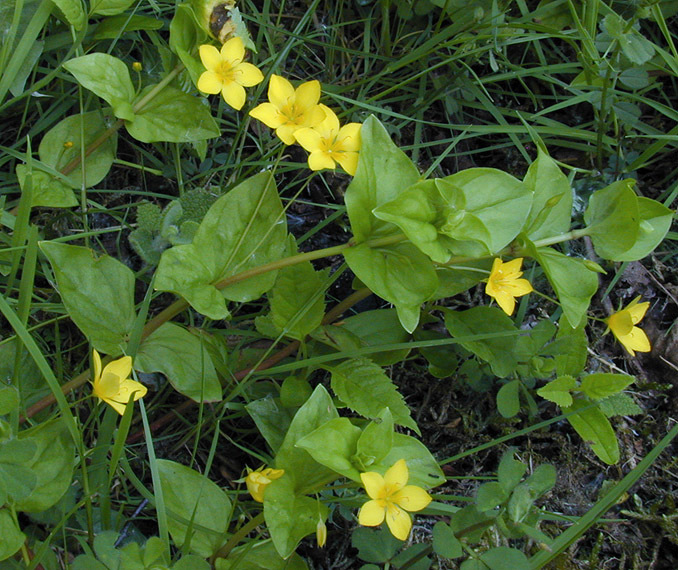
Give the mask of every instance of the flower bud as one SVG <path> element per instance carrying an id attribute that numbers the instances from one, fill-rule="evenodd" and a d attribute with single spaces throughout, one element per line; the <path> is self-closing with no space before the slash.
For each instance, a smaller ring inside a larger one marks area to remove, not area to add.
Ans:
<path id="1" fill-rule="evenodd" d="M 327 528 L 324 522 L 319 516 L 316 528 L 316 538 L 318 546 L 322 549 L 325 545 L 327 540 Z"/>
<path id="2" fill-rule="evenodd" d="M 139 62 L 133 62 L 132 67 L 135 72 L 140 72 L 142 69 L 142 64 Z"/>

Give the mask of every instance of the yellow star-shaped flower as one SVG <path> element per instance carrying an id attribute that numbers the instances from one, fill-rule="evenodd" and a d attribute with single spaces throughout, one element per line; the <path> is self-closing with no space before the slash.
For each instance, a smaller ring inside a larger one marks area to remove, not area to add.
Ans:
<path id="1" fill-rule="evenodd" d="M 507 315 L 511 315 L 515 308 L 515 298 L 525 295 L 533 291 L 532 284 L 526 279 L 521 279 L 523 272 L 520 270 L 523 258 L 517 258 L 509 262 L 505 263 L 499 258 L 495 258 L 493 264 L 485 289 L 486 294 L 494 298 L 500 307 Z"/>
<path id="2" fill-rule="evenodd" d="M 639 303 L 640 297 L 639 295 L 625 308 L 612 314 L 606 321 L 609 329 L 617 339 L 632 356 L 636 356 L 634 351 L 643 352 L 650 352 L 651 346 L 648 337 L 641 328 L 634 326 L 642 320 L 649 306 L 649 302 Z"/>
<path id="3" fill-rule="evenodd" d="M 268 92 L 269 102 L 263 103 L 254 108 L 249 114 L 275 130 L 278 137 L 287 145 L 295 144 L 296 138 L 296 132 L 301 128 L 317 126 L 325 119 L 325 113 L 318 103 L 321 94 L 320 83 L 316 80 L 303 83 L 295 90 L 291 83 L 286 79 L 277 75 L 272 75 L 269 81 Z"/>
<path id="4" fill-rule="evenodd" d="M 262 503 L 264 500 L 264 493 L 266 488 L 272 481 L 282 477 L 285 471 L 281 469 L 267 468 L 261 467 L 253 471 L 248 468 L 248 474 L 245 481 L 249 492 L 255 501 Z"/>
<path id="5" fill-rule="evenodd" d="M 207 70 L 201 74 L 197 84 L 198 89 L 204 93 L 213 94 L 221 93 L 225 102 L 235 109 L 240 110 L 244 105 L 246 98 L 244 87 L 250 87 L 258 84 L 263 81 L 263 74 L 257 67 L 249 63 L 243 62 L 245 55 L 245 48 L 241 38 L 236 36 L 229 40 L 218 50 L 214 46 L 205 44 L 200 46 L 199 53 L 202 62 Z"/>
<path id="6" fill-rule="evenodd" d="M 409 474 L 405 459 L 400 459 L 392 467 L 388 469 L 383 477 L 378 472 L 367 472 L 360 475 L 364 487 L 371 500 L 367 501 L 360 509 L 358 519 L 360 524 L 366 526 L 379 526 L 385 519 L 389 529 L 398 540 L 406 540 L 412 527 L 411 516 L 405 511 L 415 512 L 424 509 L 431 501 L 431 497 L 423 488 L 413 485 L 407 485 Z"/>
<path id="7" fill-rule="evenodd" d="M 326 116 L 322 123 L 312 128 L 301 129 L 295 133 L 295 137 L 301 146 L 310 153 L 308 160 L 309 167 L 313 170 L 334 169 L 337 162 L 349 175 L 355 175 L 361 143 L 360 133 L 361 123 L 349 123 L 341 127 L 336 114 L 327 106 L 320 104 L 321 108 L 325 111 Z"/>
<path id="8" fill-rule="evenodd" d="M 93 388 L 93 395 L 113 407 L 120 415 L 124 414 L 126 406 L 133 393 L 133 400 L 137 401 L 147 393 L 147 388 L 140 383 L 129 378 L 132 368 L 132 358 L 128 356 L 112 361 L 105 366 L 102 372 L 102 363 L 99 353 L 94 349 L 93 354 L 94 367 Z"/>

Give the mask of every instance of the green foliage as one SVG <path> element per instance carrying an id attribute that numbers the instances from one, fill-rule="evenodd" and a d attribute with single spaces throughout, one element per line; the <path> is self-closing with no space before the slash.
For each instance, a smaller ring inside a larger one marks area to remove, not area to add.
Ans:
<path id="1" fill-rule="evenodd" d="M 73 321 L 98 351 L 113 356 L 121 354 L 128 341 L 136 316 L 133 297 L 134 289 L 134 276 L 131 270 L 115 259 L 107 255 L 96 257 L 94 252 L 87 248 L 51 242 L 40 242 L 40 248 L 47 257 L 52 267 L 60 295 L 67 311 Z"/>
<path id="2" fill-rule="evenodd" d="M 207 558 L 216 553 L 226 540 L 231 511 L 231 503 L 227 495 L 213 482 L 204 475 L 194 470 L 175 462 L 167 460 L 158 460 L 157 462 L 165 505 L 168 512 L 168 528 L 173 540 L 178 546 Z"/>
<path id="3" fill-rule="evenodd" d="M 221 387 L 213 364 L 206 347 L 201 339 L 180 326 L 170 323 L 165 323 L 142 342 L 136 356 L 135 365 L 138 370 L 148 373 L 155 372 L 162 372 L 178 392 L 198 402 L 212 402 L 221 400 Z"/>
<path id="4" fill-rule="evenodd" d="M 219 289 L 215 288 L 216 283 L 236 274 L 278 259 L 282 256 L 286 233 L 280 200 L 272 177 L 268 174 L 259 174 L 245 181 L 224 195 L 211 206 L 190 244 L 176 246 L 163 253 L 156 275 L 155 285 L 157 289 L 181 294 L 198 311 L 214 319 L 226 318 L 229 314 L 225 299 L 242 302 L 255 299 L 272 288 L 276 275 L 275 271 L 255 276 Z"/>

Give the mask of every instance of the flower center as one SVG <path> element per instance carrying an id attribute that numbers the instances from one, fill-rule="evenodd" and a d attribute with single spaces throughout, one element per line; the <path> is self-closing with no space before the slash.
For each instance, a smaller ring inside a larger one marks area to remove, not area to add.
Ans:
<path id="1" fill-rule="evenodd" d="M 232 65 L 228 62 L 221 62 L 218 66 L 214 71 L 222 82 L 223 83 L 229 83 L 234 81 L 235 75 L 235 70 Z"/>

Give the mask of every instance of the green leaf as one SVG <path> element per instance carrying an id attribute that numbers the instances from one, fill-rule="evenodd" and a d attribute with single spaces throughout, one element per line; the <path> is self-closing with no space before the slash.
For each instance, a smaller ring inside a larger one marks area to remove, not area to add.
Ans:
<path id="1" fill-rule="evenodd" d="M 260 433 L 264 437 L 274 453 L 280 448 L 293 418 L 293 410 L 282 405 L 279 399 L 275 399 L 269 396 L 268 397 L 253 401 L 246 405 L 245 408 L 254 421 Z"/>
<path id="2" fill-rule="evenodd" d="M 310 262 L 303 263 L 285 268 L 278 272 L 278 277 L 269 295 L 272 321 L 277 330 L 294 339 L 303 340 L 307 335 L 321 324 L 325 313 L 324 292 L 327 275 L 326 271 L 315 271 Z"/>
<path id="3" fill-rule="evenodd" d="M 381 461 L 392 450 L 394 434 L 393 432 L 394 424 L 393 418 L 389 408 L 385 408 L 380 413 L 378 418 L 374 418 L 364 429 L 357 442 L 356 451 L 356 455 L 353 460 L 360 471 L 369 471 L 372 465 Z"/>
<path id="4" fill-rule="evenodd" d="M 156 30 L 163 27 L 163 21 L 152 17 L 137 15 L 124 14 L 116 16 L 110 17 L 101 20 L 94 30 L 92 40 L 114 39 L 118 38 L 125 32 L 129 32 L 143 30 Z"/>
<path id="5" fill-rule="evenodd" d="M 284 476 L 273 481 L 267 486 L 264 504 L 264 517 L 274 545 L 281 557 L 286 558 L 293 553 L 301 539 L 310 534 L 315 533 L 318 519 L 326 520 L 327 515 L 327 507 L 316 499 L 296 494 L 293 477 Z"/>
<path id="6" fill-rule="evenodd" d="M 39 157 L 43 163 L 59 171 L 74 159 L 80 159 L 83 153 L 83 147 L 88 147 L 106 128 L 103 115 L 99 110 L 70 116 L 61 121 L 44 135 L 39 146 Z M 108 174 L 116 154 L 117 146 L 117 132 L 113 136 L 109 137 L 90 154 L 85 157 L 85 187 L 89 188 L 99 183 Z M 82 185 L 83 168 L 81 162 L 67 177 L 70 187 L 74 189 L 80 189 Z M 64 145 L 71 146 L 67 149 Z"/>
<path id="7" fill-rule="evenodd" d="M 455 311 L 444 309 L 446 328 L 459 344 L 483 360 L 489 363 L 494 374 L 500 377 L 505 377 L 515 370 L 517 363 L 514 352 L 518 331 L 509 317 L 498 308 L 482 306 L 463 311 Z M 475 335 L 487 335 L 491 338 L 479 340 L 469 339 Z M 502 333 L 516 333 L 503 336 L 498 336 Z"/>
<path id="8" fill-rule="evenodd" d="M 439 285 L 435 270 L 428 257 L 410 243 L 398 243 L 377 248 L 369 248 L 364 244 L 349 248 L 343 251 L 346 262 L 358 278 L 377 295 L 396 306 L 401 324 L 406 331 L 411 333 L 417 326 L 419 318 L 419 306 L 433 295 Z"/>
<path id="9" fill-rule="evenodd" d="M 555 403 L 562 408 L 571 406 L 573 401 L 571 391 L 577 389 L 577 382 L 571 375 L 562 375 L 536 391 L 542 398 Z"/>
<path id="10" fill-rule="evenodd" d="M 296 553 L 286 559 L 279 555 L 274 545 L 270 540 L 256 542 L 253 546 L 251 542 L 232 550 L 226 559 L 218 558 L 215 562 L 215 566 L 216 570 L 309 570 L 306 562 Z M 176 564 L 172 570 L 178 570 Z M 193 570 L 190 566 L 185 570 Z"/>
<path id="11" fill-rule="evenodd" d="M 277 273 L 273 271 L 235 283 L 219 290 L 214 285 L 219 281 L 247 270 L 280 259 L 285 249 L 286 231 L 282 206 L 272 175 L 268 173 L 262 173 L 248 179 L 217 200 L 210 208 L 202 222 L 191 244 L 176 246 L 165 251 L 162 256 L 156 274 L 155 287 L 163 291 L 171 291 L 183 296 L 196 310 L 213 319 L 223 319 L 229 316 L 225 299 L 242 302 L 246 302 L 259 297 L 273 286 Z"/>
<path id="12" fill-rule="evenodd" d="M 334 475 L 333 471 L 317 463 L 307 451 L 296 446 L 297 442 L 329 421 L 338 418 L 338 413 L 329 394 L 322 385 L 318 385 L 309 399 L 296 413 L 291 423 L 284 440 L 275 458 L 275 464 L 276 468 L 285 470 L 288 475 L 294 482 L 296 491 L 304 491 L 313 488 Z"/>
<path id="13" fill-rule="evenodd" d="M 280 401 L 284 407 L 301 407 L 308 399 L 312 393 L 312 387 L 307 379 L 297 376 L 292 375 L 287 377 L 283 382 L 280 388 Z"/>
<path id="14" fill-rule="evenodd" d="M 17 389 L 13 386 L 0 386 L 0 416 L 8 414 L 14 410 L 18 410 L 20 401 Z"/>
<path id="15" fill-rule="evenodd" d="M 93 14 L 97 14 L 107 16 L 113 16 L 124 12 L 135 0 L 91 0 L 90 12 Z"/>
<path id="16" fill-rule="evenodd" d="M 598 289 L 598 279 L 596 273 L 587 267 L 584 260 L 567 256 L 551 248 L 543 247 L 535 250 L 534 256 L 544 271 L 559 299 L 565 316 L 571 327 L 577 327 L 584 321 L 591 299 Z"/>
<path id="17" fill-rule="evenodd" d="M 659 202 L 643 197 L 637 197 L 638 210 L 640 219 L 639 228 L 636 241 L 631 248 L 617 255 L 614 260 L 617 261 L 632 261 L 641 259 L 647 256 L 659 245 L 666 235 L 672 223 L 674 212 Z"/>
<path id="18" fill-rule="evenodd" d="M 634 377 L 629 375 L 608 373 L 594 373 L 583 377 L 580 388 L 582 392 L 592 399 L 599 400 L 610 396 L 620 392 L 635 381 Z"/>
<path id="19" fill-rule="evenodd" d="M 2 540 L 0 540 L 0 561 L 5 560 L 10 557 L 18 551 L 24 543 L 26 539 L 26 535 L 20 530 L 14 521 L 10 512 L 8 509 L 0 508 L 0 536 L 2 536 Z"/>
<path id="20" fill-rule="evenodd" d="M 452 188 L 458 188 L 464 196 L 461 210 L 450 212 L 442 231 L 455 239 L 475 239 L 484 243 L 491 253 L 496 253 L 510 243 L 521 230 L 528 215 L 532 202 L 532 193 L 522 182 L 505 172 L 490 168 L 470 168 L 441 179 Z M 482 232 L 475 237 L 469 238 L 466 233 L 467 218 L 478 221 L 488 231 L 488 239 L 482 239 Z"/>
<path id="21" fill-rule="evenodd" d="M 502 485 L 497 482 L 490 482 L 484 484 L 479 487 L 476 493 L 475 503 L 479 511 L 483 512 L 493 510 L 507 500 L 508 496 Z"/>
<path id="22" fill-rule="evenodd" d="M 590 444 L 593 451 L 602 461 L 609 465 L 617 463 L 619 459 L 619 449 L 616 435 L 609 421 L 603 412 L 595 405 L 591 406 L 591 402 L 584 400 L 574 400 L 572 406 L 563 409 L 563 413 L 577 412 L 567 418 L 569 422 L 582 439 Z"/>
<path id="23" fill-rule="evenodd" d="M 212 402 L 221 400 L 221 386 L 207 349 L 198 336 L 177 325 L 168 322 L 161 326 L 141 343 L 135 361 L 135 368 L 145 373 L 160 372 L 165 375 L 173 387 L 179 392 L 197 402 Z"/>
<path id="24" fill-rule="evenodd" d="M 315 461 L 336 472 L 355 481 L 360 483 L 360 473 L 353 464 L 352 459 L 356 453 L 357 442 L 362 433 L 359 428 L 351 424 L 350 420 L 346 418 L 336 418 L 324 424 L 309 434 L 297 441 L 296 446 L 307 451 Z"/>
<path id="25" fill-rule="evenodd" d="M 37 451 L 37 445 L 31 441 L 22 441 L 14 439 L 0 442 L 0 483 L 3 493 L 7 495 L 12 499 L 12 503 L 28 497 L 37 485 L 37 474 L 24 464 L 32 461 Z"/>
<path id="26" fill-rule="evenodd" d="M 360 339 L 362 347 L 370 347 L 402 343 L 407 342 L 410 338 L 410 334 L 401 327 L 396 309 L 380 309 L 376 310 L 365 311 L 349 317 L 343 320 L 340 326 Z M 380 366 L 387 366 L 404 360 L 410 349 L 403 349 L 372 353 L 365 356 Z"/>
<path id="27" fill-rule="evenodd" d="M 358 527 L 353 532 L 351 538 L 351 545 L 358 550 L 358 557 L 365 562 L 381 563 L 390 561 L 402 545 L 402 542 L 395 538 L 388 530 L 382 529 L 372 529 L 364 527 Z"/>
<path id="28" fill-rule="evenodd" d="M 131 120 L 134 116 L 131 105 L 134 99 L 135 91 L 126 64 L 116 57 L 103 53 L 93 53 L 72 59 L 62 65 L 71 73 L 81 85 L 106 101 L 113 109 L 115 116 L 120 119 Z"/>
<path id="29" fill-rule="evenodd" d="M 636 415 L 644 413 L 644 410 L 638 406 L 630 395 L 623 393 L 618 393 L 598 402 L 598 404 L 601 410 L 608 418 L 616 416 Z"/>
<path id="30" fill-rule="evenodd" d="M 418 427 L 410 415 L 410 411 L 396 387 L 380 366 L 365 358 L 346 360 L 338 365 L 324 366 L 332 373 L 331 380 L 332 388 L 342 402 L 356 412 L 368 418 L 373 418 L 378 416 L 385 406 L 390 409 L 395 423 L 402 425 L 420 433 Z"/>
<path id="31" fill-rule="evenodd" d="M 524 553 L 516 549 L 502 546 L 486 551 L 480 556 L 480 560 L 492 570 L 530 570 L 531 567 L 527 558 Z"/>
<path id="32" fill-rule="evenodd" d="M 132 118 L 122 117 L 127 119 L 126 128 L 130 135 L 140 141 L 145 143 L 160 141 L 180 143 L 197 141 L 214 138 L 220 136 L 220 131 L 211 115 L 209 107 L 204 99 L 186 93 L 174 87 L 166 86 Z M 150 85 L 140 92 L 139 98 L 143 98 L 150 90 L 154 89 L 155 85 Z"/>
<path id="33" fill-rule="evenodd" d="M 555 467 L 549 464 L 543 464 L 538 466 L 523 484 L 528 486 L 536 499 L 549 491 L 555 486 L 557 475 Z"/>
<path id="34" fill-rule="evenodd" d="M 463 553 L 462 547 L 460 542 L 456 537 L 450 526 L 442 521 L 439 521 L 434 524 L 432 535 L 432 546 L 435 553 L 439 556 L 450 559 L 461 557 Z"/>
<path id="35" fill-rule="evenodd" d="M 592 194 L 587 208 L 584 215 L 584 219 L 588 227 L 588 234 L 592 240 L 596 253 L 604 259 L 617 260 L 617 256 L 622 255 L 635 245 L 639 231 L 640 221 L 638 199 L 633 189 L 636 180 L 630 179 L 615 182 L 606 187 Z"/>
<path id="36" fill-rule="evenodd" d="M 180 548 L 186 543 L 191 551 L 204 557 L 208 557 L 215 553 L 224 543 L 230 521 L 231 503 L 226 493 L 204 475 L 185 466 L 169 460 L 159 459 L 157 463 L 165 504 L 168 511 L 168 528 L 174 542 Z"/>
<path id="37" fill-rule="evenodd" d="M 404 190 L 419 180 L 419 172 L 412 162 L 392 141 L 385 128 L 374 116 L 370 116 L 361 126 L 361 147 L 358 168 L 354 177 L 348 187 L 344 198 L 353 234 L 358 243 L 371 237 L 392 234 L 396 228 L 392 225 L 379 220 L 371 213 L 375 208 L 394 199 Z"/>
<path id="38" fill-rule="evenodd" d="M 31 459 L 25 462 L 24 466 L 31 469 L 37 476 L 35 485 L 29 495 L 16 502 L 16 509 L 26 512 L 41 512 L 53 506 L 59 501 L 69 488 L 72 482 L 73 464 L 75 452 L 73 442 L 64 420 L 58 419 L 42 423 L 19 434 L 20 441 L 27 441 L 35 445 L 35 452 Z"/>
<path id="39" fill-rule="evenodd" d="M 29 170 L 28 166 L 20 163 L 16 168 L 16 173 L 22 192 L 25 192 L 26 182 L 28 176 L 30 175 L 32 191 L 31 207 L 61 207 L 66 208 L 78 205 L 78 201 L 72 189 L 62 181 L 48 173 L 37 169 L 34 164 L 33 170 Z"/>
<path id="40" fill-rule="evenodd" d="M 511 418 L 517 415 L 520 409 L 520 403 L 519 396 L 521 383 L 520 380 L 512 380 L 501 387 L 497 393 L 496 400 L 498 412 L 505 418 Z"/>
<path id="41" fill-rule="evenodd" d="M 436 290 L 428 300 L 436 300 L 456 295 L 466 291 L 479 283 L 486 278 L 490 271 L 492 264 L 492 259 L 478 259 L 469 261 L 456 263 L 449 266 L 441 266 L 435 267 L 436 274 L 438 279 L 438 286 Z"/>
<path id="42" fill-rule="evenodd" d="M 93 251 L 87 248 L 53 242 L 41 241 L 39 246 L 50 262 L 56 279 L 58 290 L 70 317 L 97 350 L 115 357 L 121 354 L 127 342 L 136 318 L 134 299 L 134 274 L 130 269 L 110 256 L 104 255 L 96 258 Z"/>
<path id="43" fill-rule="evenodd" d="M 565 233 L 570 229 L 573 198 L 569 182 L 557 164 L 540 146 L 537 159 L 530 166 L 524 180 L 524 184 L 533 193 L 533 200 L 531 209 L 525 224 L 525 232 L 532 241 Z"/>
<path id="44" fill-rule="evenodd" d="M 566 322 L 561 322 L 556 336 L 556 340 L 550 345 L 548 353 L 554 356 L 556 363 L 556 370 L 558 375 L 566 375 L 577 376 L 584 370 L 588 355 L 588 340 L 586 335 L 585 326 L 586 322 L 582 321 L 578 326 L 573 328 Z"/>
<path id="45" fill-rule="evenodd" d="M 64 16 L 70 25 L 71 24 L 77 30 L 82 30 L 87 21 L 87 16 L 84 11 L 82 2 L 79 0 L 51 0 L 53 2 Z"/>
<path id="46" fill-rule="evenodd" d="M 171 570 L 210 570 L 211 567 L 207 561 L 194 555 L 186 555 L 188 556 L 183 556 L 171 566 Z M 242 570 L 248 570 L 244 566 Z M 217 564 L 217 570 L 219 567 Z"/>
<path id="47" fill-rule="evenodd" d="M 526 471 L 527 467 L 523 462 L 515 460 L 513 456 L 516 448 L 510 448 L 502 457 L 498 469 L 498 482 L 507 493 L 511 492 L 520 482 Z"/>
<path id="48" fill-rule="evenodd" d="M 428 489 L 444 483 L 446 479 L 436 460 L 428 449 L 423 443 L 411 436 L 398 433 L 393 433 L 393 444 L 388 454 L 382 459 L 373 465 L 369 470 L 378 472 L 382 475 L 400 459 L 406 459 L 409 475 L 408 484 L 419 486 Z"/>

